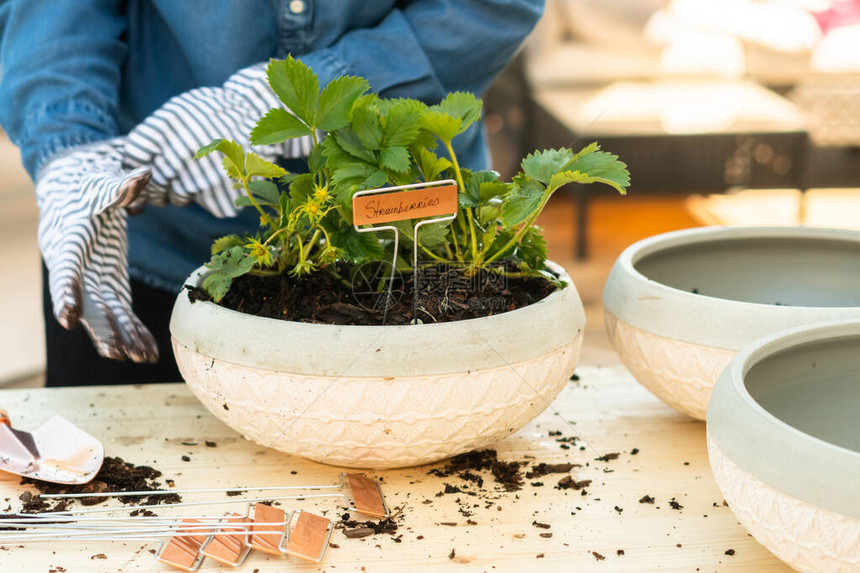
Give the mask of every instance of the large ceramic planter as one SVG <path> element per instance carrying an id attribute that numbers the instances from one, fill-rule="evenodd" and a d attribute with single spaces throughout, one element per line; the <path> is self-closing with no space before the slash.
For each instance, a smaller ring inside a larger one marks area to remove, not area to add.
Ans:
<path id="1" fill-rule="evenodd" d="M 668 233 L 642 240 L 627 248 L 615 263 L 604 291 L 605 317 L 610 338 L 622 361 L 637 380 L 667 404 L 698 419 L 704 419 L 710 393 L 721 372 L 742 347 L 770 333 L 818 321 L 860 317 L 860 231 L 798 227 L 708 227 Z"/>
<path id="2" fill-rule="evenodd" d="M 724 497 L 744 527 L 779 558 L 802 572 L 860 572 L 860 322 L 839 322 L 795 329 L 765 338 L 741 352 L 721 376 L 713 392 L 707 415 L 708 446 L 712 470 Z"/>
<path id="3" fill-rule="evenodd" d="M 569 285 L 533 305 L 494 316 L 449 323 L 399 326 L 336 326 L 289 322 L 246 315 L 206 302 L 190 303 L 184 291 L 177 299 L 170 325 L 176 357 L 181 372 L 192 391 L 212 413 L 251 440 L 262 445 L 329 464 L 353 467 L 386 468 L 422 464 L 488 445 L 516 431 L 548 406 L 571 376 L 579 357 L 585 316 L 576 288 L 561 268 L 553 267 Z M 197 269 L 188 283 L 198 285 L 205 269 Z"/>

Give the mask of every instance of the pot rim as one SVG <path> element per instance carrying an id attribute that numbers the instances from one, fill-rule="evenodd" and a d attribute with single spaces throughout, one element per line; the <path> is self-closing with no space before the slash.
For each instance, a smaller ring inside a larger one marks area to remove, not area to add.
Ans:
<path id="1" fill-rule="evenodd" d="M 170 330 L 174 341 L 199 353 L 238 365 L 306 375 L 331 376 L 374 376 L 433 375 L 515 364 L 570 344 L 581 332 L 585 324 L 585 313 L 573 282 L 560 265 L 547 261 L 547 265 L 567 286 L 530 305 L 494 315 L 451 322 L 414 325 L 336 325 L 303 323 L 255 316 L 228 309 L 207 301 L 189 303 L 184 290 L 179 293 L 171 319 Z M 268 338 L 282 338 L 280 347 L 270 339 L 255 345 L 246 340 L 218 341 L 216 336 L 207 336 L 206 329 L 192 322 L 202 321 L 216 330 L 235 329 L 239 320 L 247 338 L 261 339 L 257 332 L 269 333 Z M 303 348 L 305 356 L 285 356 L 284 346 L 290 340 Z M 186 283 L 198 286 L 206 269 L 199 266 Z M 540 336 L 519 336 L 529 328 L 540 329 Z M 379 345 L 372 358 L 365 356 L 369 347 Z"/>
<path id="2" fill-rule="evenodd" d="M 860 484 L 860 452 L 827 441 L 795 427 L 765 409 L 749 392 L 746 386 L 746 376 L 753 367 L 773 355 L 812 342 L 818 343 L 860 337 L 860 319 L 820 322 L 785 330 L 766 336 L 743 349 L 729 364 L 716 384 L 707 411 L 707 433 L 732 461 L 760 480 L 794 497 L 835 512 L 860 519 L 860 490 L 846 491 L 845 484 Z"/>
<path id="3" fill-rule="evenodd" d="M 605 310 L 638 329 L 667 338 L 729 350 L 739 351 L 747 344 L 773 332 L 816 322 L 843 319 L 846 315 L 860 320 L 860 306 L 784 306 L 727 299 L 689 292 L 666 285 L 649 278 L 635 268 L 644 257 L 681 246 L 727 241 L 760 238 L 826 240 L 860 244 L 860 230 L 798 226 L 721 226 L 686 229 L 659 234 L 639 241 L 627 247 L 615 262 L 603 294 Z M 665 320 L 676 316 L 679 320 Z"/>

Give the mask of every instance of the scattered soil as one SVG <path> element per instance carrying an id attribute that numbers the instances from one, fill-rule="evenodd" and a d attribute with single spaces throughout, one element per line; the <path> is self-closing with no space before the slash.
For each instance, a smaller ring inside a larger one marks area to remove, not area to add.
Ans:
<path id="1" fill-rule="evenodd" d="M 350 513 L 343 513 L 340 521 L 335 525 L 336 529 L 343 529 L 344 536 L 348 538 L 361 538 L 376 534 L 395 534 L 399 527 L 397 520 L 402 514 L 402 510 L 399 510 L 389 518 L 376 521 L 372 520 L 365 521 L 361 521 L 350 519 Z"/>
<path id="2" fill-rule="evenodd" d="M 579 464 L 566 463 L 554 464 L 540 463 L 533 467 L 532 470 L 526 473 L 525 476 L 528 479 L 532 479 L 538 477 L 542 477 L 549 474 L 556 473 L 567 473 L 574 467 L 579 467 Z"/>
<path id="3" fill-rule="evenodd" d="M 510 461 L 512 462 L 503 462 L 498 460 L 496 450 L 482 450 L 462 454 L 450 459 L 443 467 L 431 469 L 428 473 L 439 477 L 447 477 L 455 474 L 462 479 L 476 483 L 482 488 L 483 479 L 473 472 L 490 470 L 496 483 L 502 485 L 505 490 L 510 492 L 521 490 L 523 482 L 523 474 L 520 468 L 528 462 Z"/>
<path id="4" fill-rule="evenodd" d="M 589 486 L 593 481 L 588 479 L 578 481 L 574 479 L 570 474 L 560 479 L 556 487 L 558 489 L 570 489 L 579 490 Z"/>
<path id="5" fill-rule="evenodd" d="M 42 494 L 119 492 L 128 491 L 152 491 L 161 489 L 161 483 L 156 480 L 162 476 L 161 472 L 149 466 L 136 466 L 117 457 L 105 457 L 104 462 L 99 472 L 90 483 L 78 485 L 54 484 L 26 478 L 21 479 L 21 485 L 32 485 Z M 22 513 L 37 513 L 65 511 L 73 500 L 43 500 L 38 494 L 34 495 L 28 491 L 21 495 Z M 146 505 L 179 503 L 183 500 L 177 493 L 167 495 L 154 495 L 126 496 L 115 498 L 127 505 Z M 79 504 L 86 506 L 99 504 L 111 499 L 103 497 L 75 498 Z"/>
<path id="6" fill-rule="evenodd" d="M 376 285 L 385 284 L 391 264 L 380 263 L 358 266 L 340 264 L 331 272 L 323 271 L 298 279 L 286 273 L 272 277 L 244 275 L 234 280 L 229 291 L 219 304 L 227 308 L 258 316 L 301 322 L 346 325 L 375 325 L 383 323 L 386 291 L 377 292 Z M 510 278 L 483 269 L 470 278 L 459 268 L 440 265 L 423 269 L 418 281 L 417 310 L 413 313 L 413 274 L 396 275 L 393 284 L 392 301 L 387 318 L 388 324 L 408 324 L 414 316 L 425 323 L 446 322 L 493 315 L 523 307 L 543 299 L 556 289 L 549 281 L 538 278 Z M 207 294 L 198 288 L 186 285 L 190 301 L 210 300 Z M 500 264 L 493 267 L 503 271 L 504 265 Z"/>

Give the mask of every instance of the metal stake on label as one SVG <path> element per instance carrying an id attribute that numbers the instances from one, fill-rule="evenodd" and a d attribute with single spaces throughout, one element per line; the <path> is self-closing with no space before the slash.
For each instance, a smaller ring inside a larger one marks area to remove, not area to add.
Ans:
<path id="1" fill-rule="evenodd" d="M 374 232 L 389 230 L 394 231 L 394 252 L 385 303 L 383 325 L 387 322 L 387 317 L 392 297 L 392 290 L 399 243 L 399 230 L 392 225 L 364 227 L 360 226 L 380 222 L 390 222 L 425 217 L 444 216 L 421 220 L 413 226 L 413 315 L 417 304 L 418 262 L 418 231 L 423 225 L 453 220 L 458 214 L 458 190 L 456 180 L 442 180 L 359 191 L 353 195 L 353 210 L 354 226 L 357 232 Z M 371 205 L 364 197 L 382 194 L 385 198 L 385 205 L 377 206 Z M 415 197 L 415 191 L 425 189 L 429 192 L 420 197 Z M 413 202 L 404 206 L 403 199 Z M 394 207 L 394 201 L 401 201 Z"/>

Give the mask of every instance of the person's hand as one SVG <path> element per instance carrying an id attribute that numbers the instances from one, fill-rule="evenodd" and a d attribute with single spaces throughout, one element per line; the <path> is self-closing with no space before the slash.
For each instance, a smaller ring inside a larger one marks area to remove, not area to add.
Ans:
<path id="1" fill-rule="evenodd" d="M 152 170 L 152 180 L 146 190 L 146 202 L 156 205 L 184 205 L 195 202 L 217 217 L 235 216 L 238 210 L 233 201 L 242 193 L 226 175 L 216 154 L 212 154 L 197 160 L 195 154 L 199 148 L 218 138 L 236 141 L 248 151 L 250 133 L 257 121 L 271 109 L 282 105 L 267 83 L 266 64 L 260 64 L 238 71 L 221 87 L 198 88 L 172 98 L 128 134 L 123 154 L 126 167 L 150 166 Z M 312 139 L 308 136 L 289 140 L 280 144 L 254 147 L 252 151 L 272 162 L 279 157 L 306 157 L 312 149 Z"/>
<path id="2" fill-rule="evenodd" d="M 36 182 L 36 197 L 40 209 L 38 240 L 49 275 L 49 282 L 54 314 L 62 326 L 71 330 L 82 322 L 100 355 L 116 359 L 129 359 L 136 362 L 156 362 L 159 357 L 155 339 L 132 311 L 127 262 L 127 216 L 125 208 L 133 203 L 150 181 L 150 171 L 145 167 L 127 171 L 122 168 L 121 140 L 112 140 L 62 152 L 42 167 Z"/>

